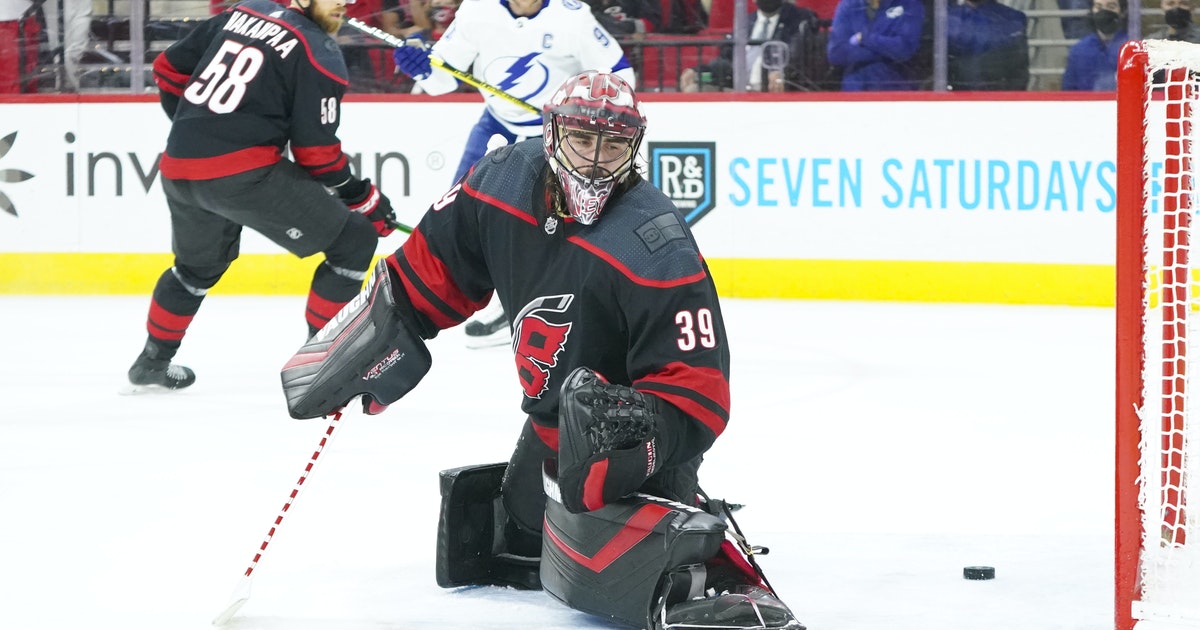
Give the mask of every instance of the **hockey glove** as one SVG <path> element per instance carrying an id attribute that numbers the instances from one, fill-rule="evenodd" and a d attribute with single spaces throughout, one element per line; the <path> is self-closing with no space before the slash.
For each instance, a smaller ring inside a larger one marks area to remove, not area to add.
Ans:
<path id="1" fill-rule="evenodd" d="M 396 66 L 401 71 L 417 80 L 422 80 L 427 78 L 433 73 L 428 50 L 423 39 L 418 36 L 405 40 L 405 45 L 395 49 L 393 55 Z"/>
<path id="2" fill-rule="evenodd" d="M 664 420 L 658 412 L 659 399 L 626 386 L 609 384 L 589 368 L 581 367 L 570 374 L 561 391 L 559 417 L 559 454 L 557 468 L 559 491 L 563 505 L 573 513 L 596 510 L 613 501 L 638 490 L 659 468 L 666 452 L 663 432 Z"/>
<path id="3" fill-rule="evenodd" d="M 406 394 L 424 377 L 431 365 L 431 357 L 422 337 L 415 330 L 412 307 L 394 269 L 384 259 L 379 261 L 364 291 L 353 299 L 291 358 L 281 371 L 281 380 L 290 415 L 297 419 L 315 418 L 336 412 L 362 394 L 364 414 L 376 414 Z"/>
<path id="4" fill-rule="evenodd" d="M 368 179 L 361 180 L 362 192 L 351 199 L 343 199 L 347 206 L 352 211 L 364 215 L 373 225 L 378 234 L 382 237 L 386 237 L 394 231 L 397 225 L 395 215 L 389 199 Z"/>

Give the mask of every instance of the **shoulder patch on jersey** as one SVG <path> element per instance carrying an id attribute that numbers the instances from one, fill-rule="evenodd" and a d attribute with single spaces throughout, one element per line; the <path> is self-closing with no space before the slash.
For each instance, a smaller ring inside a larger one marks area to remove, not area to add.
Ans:
<path id="1" fill-rule="evenodd" d="M 488 154 L 492 162 L 499 163 L 507 159 L 512 153 L 514 145 L 508 144 L 495 149 Z"/>
<path id="2" fill-rule="evenodd" d="M 577 10 L 583 7 L 583 3 L 578 0 L 563 0 L 564 7 L 570 10 Z"/>
<path id="3" fill-rule="evenodd" d="M 690 232 L 670 200 L 656 188 L 644 180 L 615 199 L 615 205 L 606 208 L 600 219 L 594 225 L 579 230 L 570 238 L 612 264 L 617 270 L 637 283 L 660 286 L 691 282 L 703 277 L 705 273 L 700 256 Z"/>
<path id="4" fill-rule="evenodd" d="M 668 212 L 654 218 L 635 229 L 635 233 L 639 236 L 650 252 L 654 252 L 666 245 L 669 241 L 687 238 L 686 233 L 676 214 Z"/>

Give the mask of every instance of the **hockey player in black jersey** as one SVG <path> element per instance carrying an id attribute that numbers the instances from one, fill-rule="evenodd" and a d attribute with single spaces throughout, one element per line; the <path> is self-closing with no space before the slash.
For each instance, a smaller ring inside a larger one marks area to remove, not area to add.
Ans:
<path id="1" fill-rule="evenodd" d="M 434 203 L 402 247 L 378 263 L 367 290 L 306 344 L 283 368 L 282 381 L 291 416 L 307 419 L 333 413 L 361 395 L 366 413 L 378 413 L 417 384 L 432 364 L 424 340 L 464 321 L 496 294 L 513 320 L 513 352 L 527 418 L 509 462 L 443 471 L 435 578 L 444 587 L 486 584 L 542 589 L 571 607 L 638 628 L 803 629 L 766 580 L 724 502 L 706 499 L 697 484 L 701 460 L 729 421 L 729 351 L 716 289 L 692 234 L 669 199 L 640 176 L 634 164 L 646 122 L 630 84 L 610 73 L 591 71 L 570 78 L 544 107 L 544 137 L 496 149 L 483 157 L 462 181 Z"/>
<path id="2" fill-rule="evenodd" d="M 147 322 L 148 341 L 127 374 L 135 392 L 145 388 L 182 389 L 195 382 L 193 370 L 170 363 L 205 296 L 238 256 L 241 230 L 248 226 L 302 259 L 322 251 L 325 257 L 313 274 L 306 315 L 310 336 L 359 292 L 380 238 L 395 228 L 390 201 L 368 180 L 354 177 L 337 135 L 341 101 L 349 81 L 341 52 L 331 35 L 341 26 L 347 0 L 293 0 L 289 8 L 268 0 L 246 0 L 209 19 L 157 57 L 153 66 L 163 108 L 173 122 L 160 167 L 171 218 L 174 265 L 162 274 L 154 289 Z M 295 161 L 283 157 L 288 146 Z"/>

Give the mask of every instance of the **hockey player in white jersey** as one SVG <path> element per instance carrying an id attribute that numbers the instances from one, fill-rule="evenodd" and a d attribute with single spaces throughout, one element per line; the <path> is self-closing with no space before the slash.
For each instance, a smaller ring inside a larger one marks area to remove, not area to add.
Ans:
<path id="1" fill-rule="evenodd" d="M 425 92 L 434 96 L 455 91 L 458 81 L 447 72 L 431 67 L 430 54 L 457 70 L 470 71 L 477 79 L 531 105 L 527 109 L 483 90 L 485 110 L 471 131 L 453 180 L 458 182 L 487 151 L 494 136 L 499 136 L 509 143 L 542 135 L 542 107 L 566 79 L 586 70 L 611 71 L 635 86 L 635 74 L 620 46 L 595 19 L 589 6 L 580 0 L 464 0 L 447 30 L 429 50 L 421 42 L 397 48 L 394 55 L 398 69 L 413 77 Z M 464 327 L 470 347 L 483 347 L 510 343 L 510 325 L 502 308 L 494 299 L 492 305 Z"/>

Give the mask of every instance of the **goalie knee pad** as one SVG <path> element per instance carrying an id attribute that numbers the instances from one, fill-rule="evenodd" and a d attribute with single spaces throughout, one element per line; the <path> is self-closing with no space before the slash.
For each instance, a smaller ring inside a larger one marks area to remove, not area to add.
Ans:
<path id="1" fill-rule="evenodd" d="M 554 597 L 572 608 L 618 621 L 639 628 L 660 628 L 661 610 L 667 597 L 682 600 L 693 594 L 694 584 L 703 584 L 703 563 L 717 554 L 725 537 L 726 525 L 722 520 L 697 508 L 643 494 L 633 494 L 591 512 L 573 513 L 556 500 L 548 500 L 543 536 L 541 579 L 543 588 Z M 686 579 L 694 571 L 700 574 L 694 579 Z"/>
<path id="2" fill-rule="evenodd" d="M 441 509 L 439 517 L 435 571 L 438 585 L 445 588 L 470 585 L 496 585 L 528 590 L 540 589 L 536 546 L 531 557 L 513 551 L 528 546 L 513 538 L 534 536 L 517 528 L 508 518 L 501 499 L 501 484 L 507 465 L 500 463 L 451 469 L 440 472 Z"/>
<path id="3" fill-rule="evenodd" d="M 431 365 L 431 357 L 424 342 L 407 321 L 413 314 L 404 312 L 405 307 L 411 308 L 406 297 L 397 293 L 403 291 L 386 260 L 380 260 L 364 291 L 354 298 L 289 360 L 282 370 L 281 379 L 290 414 L 293 418 L 302 419 L 324 416 L 341 409 L 355 396 L 364 395 L 364 410 L 368 413 L 377 413 L 406 394 L 424 377 Z"/>

